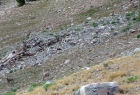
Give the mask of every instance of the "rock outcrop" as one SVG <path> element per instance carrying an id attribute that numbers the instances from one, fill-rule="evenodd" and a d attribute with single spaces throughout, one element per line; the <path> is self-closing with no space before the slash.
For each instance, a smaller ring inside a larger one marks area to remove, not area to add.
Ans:
<path id="1" fill-rule="evenodd" d="M 123 92 L 119 87 L 118 83 L 116 82 L 105 82 L 101 83 L 94 83 L 90 84 L 80 87 L 81 88 L 77 90 L 74 94 L 75 95 L 114 95 L 119 92 L 119 93 L 123 93 Z"/>

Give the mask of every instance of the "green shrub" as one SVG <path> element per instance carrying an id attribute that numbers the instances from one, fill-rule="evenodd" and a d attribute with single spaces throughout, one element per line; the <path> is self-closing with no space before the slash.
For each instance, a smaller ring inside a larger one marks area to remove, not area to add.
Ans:
<path id="1" fill-rule="evenodd" d="M 32 84 L 28 89 L 28 92 L 30 92 L 34 90 L 35 88 L 35 87 L 43 85 L 40 83 L 34 83 L 36 84 Z"/>
<path id="2" fill-rule="evenodd" d="M 9 92 L 4 93 L 4 95 L 16 95 L 16 93 L 11 91 Z"/>
<path id="3" fill-rule="evenodd" d="M 52 86 L 54 84 L 46 84 L 44 87 L 44 88 L 47 92 L 48 87 Z"/>
<path id="4" fill-rule="evenodd" d="M 131 16 L 126 16 L 126 19 L 129 20 L 130 20 Z"/>
<path id="5" fill-rule="evenodd" d="M 13 70 L 10 70 L 9 73 L 13 73 Z"/>
<path id="6" fill-rule="evenodd" d="M 15 0 L 18 2 L 18 6 L 23 6 L 25 4 L 25 0 Z"/>
<path id="7" fill-rule="evenodd" d="M 116 22 L 114 21 L 112 22 L 110 23 L 112 24 L 116 24 Z"/>
<path id="8" fill-rule="evenodd" d="M 39 40 L 40 43 L 44 42 L 42 41 L 44 40 Z"/>
<path id="9" fill-rule="evenodd" d="M 130 26 L 125 27 L 122 31 L 125 32 L 129 30 L 130 28 Z"/>
<path id="10" fill-rule="evenodd" d="M 128 83 L 130 83 L 136 81 L 137 78 L 138 80 L 138 76 L 130 76 L 132 77 L 128 77 L 125 81 Z"/>
<path id="11" fill-rule="evenodd" d="M 140 38 L 140 34 L 137 34 L 137 38 Z"/>
<path id="12" fill-rule="evenodd" d="M 85 24 L 88 24 L 88 21 L 85 21 Z"/>
<path id="13" fill-rule="evenodd" d="M 98 38 L 98 36 L 94 36 L 93 38 Z"/>
<path id="14" fill-rule="evenodd" d="M 49 32 L 47 30 L 43 30 L 42 32 Z"/>
<path id="15" fill-rule="evenodd" d="M 94 22 L 92 25 L 94 26 L 92 27 L 97 27 L 98 25 L 99 24 Z"/>

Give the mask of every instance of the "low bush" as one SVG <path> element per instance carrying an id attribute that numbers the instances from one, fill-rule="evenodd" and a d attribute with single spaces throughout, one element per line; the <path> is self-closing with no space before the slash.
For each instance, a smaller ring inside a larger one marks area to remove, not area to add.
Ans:
<path id="1" fill-rule="evenodd" d="M 124 32 L 127 32 L 130 28 L 130 26 L 125 27 L 122 31 Z"/>
<path id="2" fill-rule="evenodd" d="M 92 25 L 94 26 L 92 27 L 97 27 L 98 25 L 99 24 L 94 22 Z"/>
<path id="3" fill-rule="evenodd" d="M 23 6 L 25 4 L 25 0 L 15 0 L 18 2 L 18 6 Z"/>
<path id="4" fill-rule="evenodd" d="M 140 34 L 137 34 L 137 38 L 140 38 Z"/>

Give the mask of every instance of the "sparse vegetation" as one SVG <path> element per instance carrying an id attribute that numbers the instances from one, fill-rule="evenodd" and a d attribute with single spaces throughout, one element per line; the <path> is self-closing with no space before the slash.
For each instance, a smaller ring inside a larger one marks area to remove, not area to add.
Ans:
<path id="1" fill-rule="evenodd" d="M 126 32 L 130 29 L 130 26 L 127 26 L 121 31 Z"/>
<path id="2" fill-rule="evenodd" d="M 126 75 L 126 73 L 124 72 L 116 72 L 112 74 L 111 74 L 109 78 L 110 82 L 111 81 L 116 78 L 118 77 L 122 77 Z"/>
<path id="3" fill-rule="evenodd" d="M 9 73 L 13 73 L 13 70 L 10 70 Z"/>
<path id="4" fill-rule="evenodd" d="M 110 23 L 116 25 L 117 22 L 113 21 Z"/>
<path id="5" fill-rule="evenodd" d="M 125 81 L 128 83 L 130 83 L 135 81 L 140 77 L 136 76 L 130 76 L 132 77 L 128 77 Z"/>
<path id="6" fill-rule="evenodd" d="M 94 22 L 92 25 L 94 26 L 92 27 L 96 27 L 100 24 Z"/>
<path id="7" fill-rule="evenodd" d="M 9 92 L 7 92 L 3 95 L 16 95 L 16 93 L 11 91 Z"/>
<path id="8" fill-rule="evenodd" d="M 93 38 L 98 38 L 98 36 L 94 36 Z"/>
<path id="9" fill-rule="evenodd" d="M 41 39 L 38 41 L 41 43 L 44 41 Z"/>
<path id="10" fill-rule="evenodd" d="M 42 32 L 49 32 L 47 30 L 43 30 Z"/>
<path id="11" fill-rule="evenodd" d="M 16 92 L 20 87 L 16 87 L 18 88 L 11 88 L 12 93 L 13 92 Z"/>
<path id="12" fill-rule="evenodd" d="M 34 83 L 36 84 L 32 84 L 28 89 L 28 92 L 30 92 L 34 90 L 37 86 L 41 86 L 43 84 L 39 83 Z"/>
<path id="13" fill-rule="evenodd" d="M 135 12 L 129 12 L 127 13 L 126 14 L 126 19 L 129 20 L 133 17 L 135 16 Z"/>
<path id="14" fill-rule="evenodd" d="M 78 27 L 78 28 L 75 29 L 75 31 L 80 31 L 82 29 Z"/>

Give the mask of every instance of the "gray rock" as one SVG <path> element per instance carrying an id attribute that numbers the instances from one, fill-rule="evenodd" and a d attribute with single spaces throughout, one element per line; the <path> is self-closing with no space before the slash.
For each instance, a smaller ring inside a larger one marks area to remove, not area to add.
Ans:
<path id="1" fill-rule="evenodd" d="M 64 64 L 68 64 L 70 61 L 71 60 L 65 60 Z"/>
<path id="2" fill-rule="evenodd" d="M 120 32 L 116 31 L 112 34 L 115 36 L 119 34 L 119 33 Z"/>
<path id="3" fill-rule="evenodd" d="M 90 84 L 80 87 L 81 88 L 77 90 L 74 94 L 75 95 L 114 95 L 118 92 L 122 92 L 122 90 L 120 90 L 120 89 L 117 82 L 104 82 L 102 83 L 94 83 Z"/>
<path id="4" fill-rule="evenodd" d="M 88 17 L 87 20 L 91 20 L 91 17 Z"/>
<path id="5" fill-rule="evenodd" d="M 139 51 L 140 51 L 140 48 L 135 48 L 134 53 L 135 53 Z"/>
<path id="6" fill-rule="evenodd" d="M 129 30 L 130 33 L 133 33 L 138 32 L 136 30 L 132 29 Z"/>
<path id="7" fill-rule="evenodd" d="M 47 81 L 46 81 L 45 85 L 48 84 L 53 84 L 55 82 L 53 80 L 49 80 Z"/>

